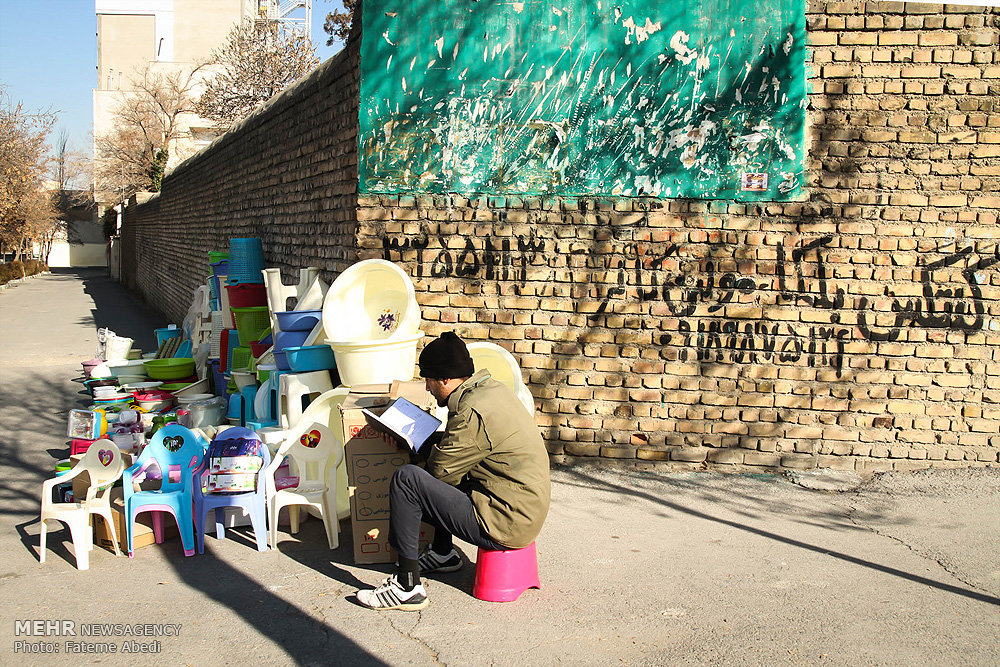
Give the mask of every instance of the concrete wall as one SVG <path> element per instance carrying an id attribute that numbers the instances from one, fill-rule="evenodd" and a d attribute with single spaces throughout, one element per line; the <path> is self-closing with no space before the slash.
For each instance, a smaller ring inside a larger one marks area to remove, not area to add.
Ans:
<path id="1" fill-rule="evenodd" d="M 492 340 L 516 352 L 538 406 L 538 417 L 553 454 L 673 461 L 681 465 L 835 467 L 867 471 L 996 462 L 1000 446 L 1000 302 L 997 218 L 1000 211 L 1000 58 L 997 53 L 999 9 L 901 3 L 809 2 L 806 17 L 810 73 L 805 196 L 801 202 L 757 204 L 639 198 L 466 197 L 458 195 L 354 195 L 357 175 L 357 40 L 293 91 L 166 179 L 161 197 L 128 213 L 123 258 L 131 283 L 178 322 L 207 268 L 206 250 L 225 247 L 228 236 L 263 236 L 268 264 L 282 267 L 289 281 L 296 267 L 319 264 L 329 279 L 358 258 L 383 257 L 404 265 L 415 282 L 428 335 L 454 328 L 468 340 Z"/>

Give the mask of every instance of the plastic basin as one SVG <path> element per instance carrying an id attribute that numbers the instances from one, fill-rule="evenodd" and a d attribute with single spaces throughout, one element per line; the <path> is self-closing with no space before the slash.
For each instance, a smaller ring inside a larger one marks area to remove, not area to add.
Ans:
<path id="1" fill-rule="evenodd" d="M 373 341 L 363 342 L 326 340 L 333 351 L 341 381 L 344 386 L 366 384 L 388 384 L 395 380 L 407 381 L 413 378 L 416 361 L 416 350 L 417 344 L 424 334 L 418 331 L 407 338 L 389 341 Z"/>
<path id="2" fill-rule="evenodd" d="M 169 358 L 167 359 L 158 359 L 148 360 L 144 362 L 146 375 L 152 379 L 159 380 L 164 380 L 179 379 L 189 377 L 195 373 L 195 362 L 193 358 Z"/>
<path id="3" fill-rule="evenodd" d="M 337 367 L 333 351 L 329 345 L 311 345 L 285 348 L 286 358 L 292 372 L 306 372 L 331 369 Z"/>
<path id="4" fill-rule="evenodd" d="M 310 331 L 280 331 L 275 333 L 274 338 L 274 348 L 277 350 L 283 350 L 290 347 L 298 347 L 304 344 L 309 335 Z"/>
<path id="5" fill-rule="evenodd" d="M 284 349 L 280 350 L 275 349 L 272 354 L 277 369 L 286 371 L 290 370 L 290 366 L 288 364 L 286 353 Z"/>
<path id="6" fill-rule="evenodd" d="M 385 260 L 373 259 L 356 263 L 340 274 L 329 289 L 323 305 L 322 318 L 327 339 L 344 343 L 410 339 L 419 328 L 421 317 L 419 306 L 416 301 L 412 282 L 407 274 L 398 266 Z"/>
<path id="7" fill-rule="evenodd" d="M 277 320 L 278 329 L 283 332 L 311 331 L 320 320 L 322 316 L 322 309 L 316 309 L 314 310 L 288 311 L 274 313 Z"/>

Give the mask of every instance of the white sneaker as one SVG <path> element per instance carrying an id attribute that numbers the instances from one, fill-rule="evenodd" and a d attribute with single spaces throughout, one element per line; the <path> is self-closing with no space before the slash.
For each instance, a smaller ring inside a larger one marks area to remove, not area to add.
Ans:
<path id="1" fill-rule="evenodd" d="M 423 584 L 418 584 L 410 591 L 405 591 L 399 584 L 395 576 L 388 577 L 378 588 L 359 590 L 356 595 L 358 600 L 363 606 L 373 609 L 380 610 L 398 609 L 405 611 L 417 611 L 427 606 L 428 600 Z"/>

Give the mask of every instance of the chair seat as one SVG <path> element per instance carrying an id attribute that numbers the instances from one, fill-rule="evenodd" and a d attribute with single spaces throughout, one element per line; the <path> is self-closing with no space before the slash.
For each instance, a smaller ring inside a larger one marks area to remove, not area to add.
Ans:
<path id="1" fill-rule="evenodd" d="M 50 505 L 46 507 L 42 518 L 56 518 L 77 513 L 84 509 L 84 503 L 75 502 L 73 503 L 58 503 Z"/>

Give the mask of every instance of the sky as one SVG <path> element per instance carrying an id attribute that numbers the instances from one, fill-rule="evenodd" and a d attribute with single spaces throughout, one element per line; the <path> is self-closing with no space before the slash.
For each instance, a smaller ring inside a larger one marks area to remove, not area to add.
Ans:
<path id="1" fill-rule="evenodd" d="M 0 85 L 5 86 L 7 96 L 12 103 L 22 102 L 27 111 L 50 110 L 57 113 L 58 120 L 49 139 L 52 144 L 63 130 L 68 133 L 69 142 L 74 148 L 88 152 L 91 148 L 92 112 L 92 91 L 97 84 L 96 19 L 94 0 L 0 0 Z M 326 14 L 341 7 L 339 0 L 313 0 L 311 37 L 317 48 L 317 55 L 323 62 L 338 52 L 341 46 L 326 47 L 326 35 L 322 29 Z"/>

